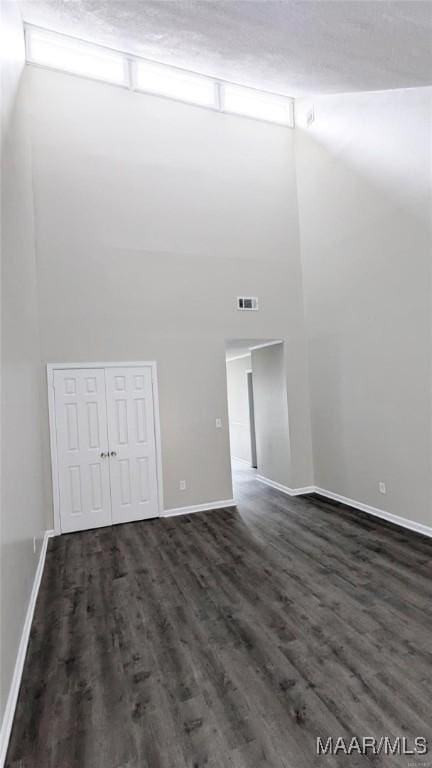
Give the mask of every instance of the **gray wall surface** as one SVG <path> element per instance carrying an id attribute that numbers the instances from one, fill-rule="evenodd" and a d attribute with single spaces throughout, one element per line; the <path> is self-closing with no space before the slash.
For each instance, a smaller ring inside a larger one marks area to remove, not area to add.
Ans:
<path id="1" fill-rule="evenodd" d="M 29 68 L 33 121 L 34 183 L 42 355 L 42 362 L 157 360 L 159 376 L 165 509 L 228 498 L 232 496 L 227 414 L 225 338 L 283 338 L 292 366 L 287 384 L 294 413 L 291 451 L 299 450 L 305 476 L 311 474 L 310 430 L 306 373 L 306 349 L 300 262 L 293 131 L 273 125 L 222 114 L 42 69 Z M 237 295 L 259 295 L 262 304 L 259 312 L 237 312 Z M 49 480 L 48 430 L 46 426 L 44 455 Z M 179 479 L 186 479 L 188 489 L 179 492 Z M 215 417 L 223 418 L 223 429 L 215 429 Z"/>
<path id="2" fill-rule="evenodd" d="M 323 488 L 424 524 L 432 525 L 431 496 L 431 277 L 432 255 L 431 218 L 431 88 L 350 94 L 315 98 L 315 121 L 309 129 L 301 127 L 310 102 L 304 102 L 297 110 L 297 171 L 305 297 L 309 342 L 315 481 Z M 379 494 L 378 481 L 386 482 L 387 495 Z"/>
<path id="3" fill-rule="evenodd" d="M 22 79 L 24 56 L 22 23 L 15 4 L 3 3 L 1 60 L 2 68 L 1 159 L 2 226 L 1 233 L 1 489 L 0 529 L 1 591 L 1 678 L 0 721 L 4 711 L 40 551 L 41 538 L 45 527 L 45 504 L 42 475 L 40 434 L 41 418 L 41 385 L 34 240 L 30 142 L 28 131 L 27 99 Z M 36 536 L 36 553 L 32 548 Z"/>
<path id="4" fill-rule="evenodd" d="M 231 456 L 240 459 L 251 464 L 251 438 L 247 374 L 246 372 L 251 369 L 251 355 L 230 361 L 227 361 L 227 380 L 229 424 Z"/>
<path id="5" fill-rule="evenodd" d="M 288 421 L 288 409 L 286 383 L 286 368 L 283 344 L 277 344 L 252 351 L 253 391 L 254 395 L 257 456 L 257 472 L 262 476 L 286 486 L 291 487 L 292 481 L 290 439 Z"/>

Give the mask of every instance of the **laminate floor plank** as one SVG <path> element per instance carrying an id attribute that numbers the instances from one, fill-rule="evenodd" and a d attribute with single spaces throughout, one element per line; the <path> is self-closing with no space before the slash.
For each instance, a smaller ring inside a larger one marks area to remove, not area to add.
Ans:
<path id="1" fill-rule="evenodd" d="M 432 541 L 315 494 L 292 499 L 256 481 L 254 472 L 241 467 L 235 472 L 237 508 L 110 527 L 58 537 L 50 541 L 35 614 L 6 765 L 10 768 L 363 768 L 370 766 L 405 768 L 428 757 L 399 756 L 316 755 L 316 738 L 424 736 L 429 740 L 432 761 Z"/>

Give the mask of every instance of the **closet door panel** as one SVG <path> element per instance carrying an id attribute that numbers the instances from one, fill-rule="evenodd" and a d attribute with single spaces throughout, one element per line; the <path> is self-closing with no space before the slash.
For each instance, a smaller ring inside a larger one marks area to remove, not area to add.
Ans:
<path id="1" fill-rule="evenodd" d="M 54 371 L 55 411 L 61 529 L 62 533 L 82 530 L 104 526 L 111 524 L 111 508 L 108 445 L 108 435 L 104 369 L 75 369 Z"/>
<path id="2" fill-rule="evenodd" d="M 159 516 L 154 417 L 154 406 L 151 367 L 114 368 L 106 368 L 106 383 L 112 507 L 112 523 L 119 523 L 155 517 Z"/>

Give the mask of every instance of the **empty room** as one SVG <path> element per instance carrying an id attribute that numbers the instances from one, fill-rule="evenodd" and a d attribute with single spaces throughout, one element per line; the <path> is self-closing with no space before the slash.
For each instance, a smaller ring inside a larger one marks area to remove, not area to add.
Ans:
<path id="1" fill-rule="evenodd" d="M 430 0 L 1 0 L 1 209 L 0 768 L 428 768 L 432 768 L 432 8 Z"/>

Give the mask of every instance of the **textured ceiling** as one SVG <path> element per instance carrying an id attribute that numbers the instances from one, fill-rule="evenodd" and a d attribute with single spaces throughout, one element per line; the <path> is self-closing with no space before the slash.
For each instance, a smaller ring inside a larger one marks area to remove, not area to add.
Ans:
<path id="1" fill-rule="evenodd" d="M 21 0 L 20 5 L 26 21 L 151 58 L 222 78 L 295 96 L 303 94 L 385 89 L 432 84 L 432 3 L 428 1 L 346 0 L 160 0 Z"/>

